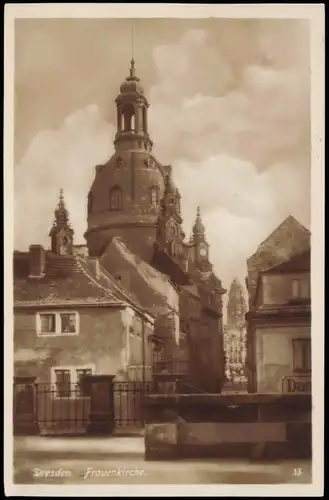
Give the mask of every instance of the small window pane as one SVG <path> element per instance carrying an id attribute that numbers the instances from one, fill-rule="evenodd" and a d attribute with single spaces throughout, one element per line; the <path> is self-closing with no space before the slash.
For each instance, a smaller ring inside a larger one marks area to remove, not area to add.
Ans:
<path id="1" fill-rule="evenodd" d="M 62 314 L 60 315 L 61 321 L 61 332 L 64 333 L 76 333 L 76 314 L 74 313 L 72 314 Z"/>
<path id="2" fill-rule="evenodd" d="M 311 371 L 311 341 L 308 339 L 294 339 L 293 342 L 293 365 L 294 371 L 300 372 L 307 371 Z"/>
<path id="3" fill-rule="evenodd" d="M 71 384 L 70 370 L 55 370 L 56 384 L 56 388 L 58 397 L 70 397 L 70 382 Z"/>
<path id="4" fill-rule="evenodd" d="M 55 314 L 40 314 L 40 327 L 41 333 L 55 333 L 56 331 L 56 319 Z"/>

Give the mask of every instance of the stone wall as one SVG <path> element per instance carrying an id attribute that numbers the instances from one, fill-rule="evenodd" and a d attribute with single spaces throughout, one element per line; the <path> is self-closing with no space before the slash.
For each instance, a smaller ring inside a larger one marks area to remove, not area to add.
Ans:
<path id="1" fill-rule="evenodd" d="M 303 458 L 311 457 L 311 397 L 307 395 L 285 395 L 277 396 L 269 394 L 211 395 L 203 394 L 177 395 L 151 395 L 146 398 L 145 459 L 165 459 L 223 457 L 247 457 L 256 459 Z"/>
<path id="2" fill-rule="evenodd" d="M 310 339 L 310 326 L 295 325 L 288 327 L 257 327 L 255 332 L 256 346 L 257 386 L 257 392 L 261 393 L 276 392 L 283 392 L 283 377 L 293 376 L 293 358 L 292 339 L 297 338 L 303 338 Z"/>

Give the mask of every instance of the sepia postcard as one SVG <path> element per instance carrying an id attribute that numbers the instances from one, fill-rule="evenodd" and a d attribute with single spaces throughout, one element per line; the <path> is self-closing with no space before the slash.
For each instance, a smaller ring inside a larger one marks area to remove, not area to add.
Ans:
<path id="1" fill-rule="evenodd" d="M 5 348 L 5 445 L 4 454 L 6 496 L 323 496 L 324 406 L 324 4 L 297 5 L 69 4 L 7 4 L 5 10 L 4 100 Z"/>

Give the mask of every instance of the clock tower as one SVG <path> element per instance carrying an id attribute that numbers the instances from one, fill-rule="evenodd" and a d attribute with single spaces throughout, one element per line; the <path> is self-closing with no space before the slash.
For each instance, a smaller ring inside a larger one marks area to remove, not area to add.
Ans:
<path id="1" fill-rule="evenodd" d="M 212 266 L 209 260 L 209 245 L 206 239 L 205 234 L 205 228 L 202 222 L 200 210 L 200 207 L 197 207 L 197 214 L 195 223 L 193 227 L 193 235 L 192 237 L 194 245 L 195 253 L 195 268 L 200 271 L 204 272 L 212 270 Z"/>

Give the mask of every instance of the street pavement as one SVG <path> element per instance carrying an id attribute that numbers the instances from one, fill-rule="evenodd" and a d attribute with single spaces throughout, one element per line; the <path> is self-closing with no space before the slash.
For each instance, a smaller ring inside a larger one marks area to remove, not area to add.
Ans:
<path id="1" fill-rule="evenodd" d="M 311 482 L 311 462 L 303 460 L 296 461 L 252 462 L 247 460 L 229 459 L 158 461 L 144 461 L 144 444 L 143 437 L 77 438 L 37 437 L 16 437 L 14 443 L 14 483 L 19 484 L 171 484 L 285 484 L 292 483 L 303 484 Z"/>

